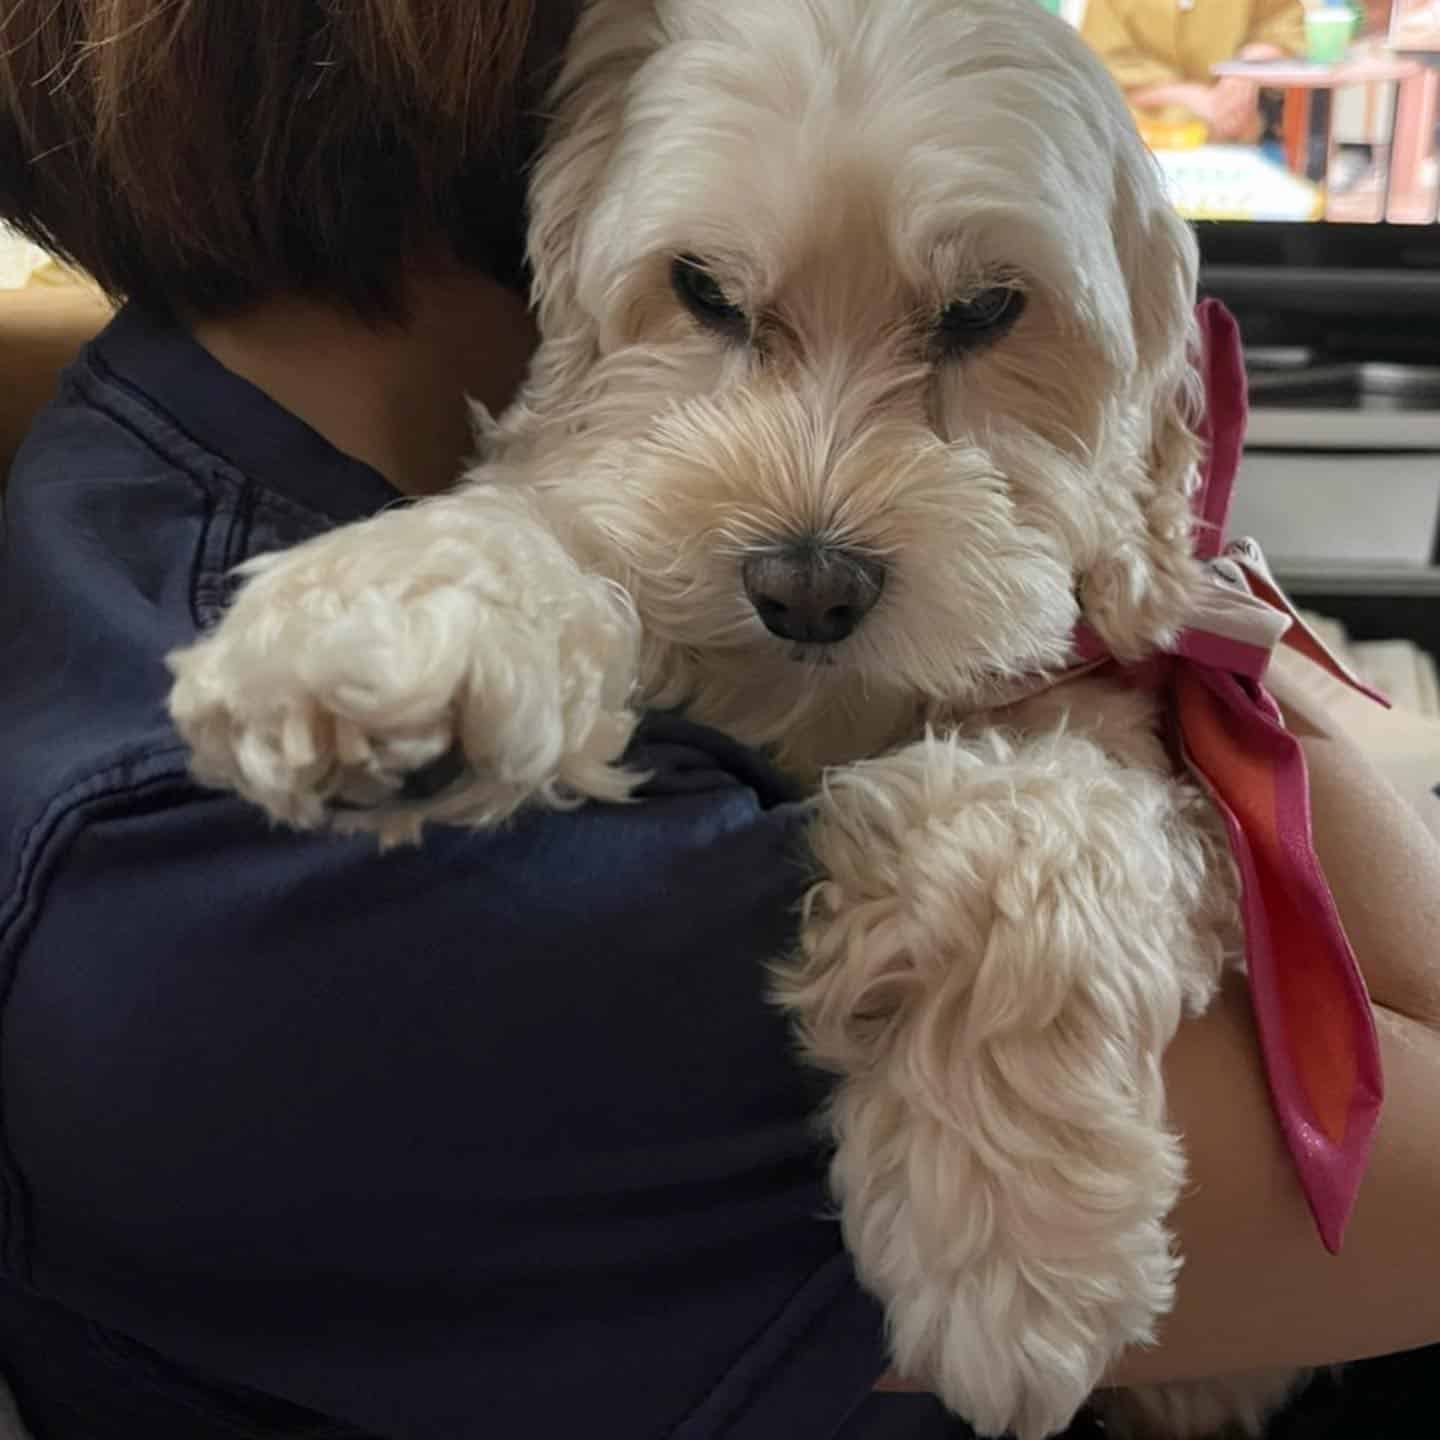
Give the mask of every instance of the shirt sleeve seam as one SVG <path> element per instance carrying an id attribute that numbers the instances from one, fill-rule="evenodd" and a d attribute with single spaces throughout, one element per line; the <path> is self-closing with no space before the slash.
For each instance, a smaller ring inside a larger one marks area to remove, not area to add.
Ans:
<path id="1" fill-rule="evenodd" d="M 200 486 L 215 478 L 236 489 L 253 488 L 253 482 L 229 460 L 212 452 L 200 440 L 188 433 L 173 415 L 157 408 L 148 396 L 112 370 L 98 355 L 91 353 L 86 358 L 86 368 L 75 372 L 72 378 L 83 399 L 118 424 L 167 463 L 178 466 Z M 109 389 L 120 392 L 125 401 L 143 408 L 158 427 L 169 429 L 196 452 L 195 456 L 183 456 L 165 448 L 156 437 L 148 434 L 106 393 Z M 291 511 L 297 516 L 321 529 L 332 529 L 336 523 L 335 517 L 284 495 L 265 489 L 265 502 Z"/>
<path id="2" fill-rule="evenodd" d="M 204 511 L 189 583 L 190 617 L 198 630 L 206 630 L 220 618 L 231 594 L 230 574 L 248 555 L 255 514 L 261 504 L 291 515 L 316 532 L 334 527 L 333 517 L 259 486 L 223 457 L 213 454 L 174 419 L 112 370 L 92 348 L 68 378 L 79 399 L 119 427 L 195 488 Z M 135 413 L 136 409 L 171 437 L 151 432 Z"/>

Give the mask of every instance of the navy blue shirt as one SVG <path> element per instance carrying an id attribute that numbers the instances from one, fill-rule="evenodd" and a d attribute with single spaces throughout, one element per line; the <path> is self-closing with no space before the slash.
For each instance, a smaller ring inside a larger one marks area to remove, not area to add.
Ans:
<path id="1" fill-rule="evenodd" d="M 797 844 L 802 808 L 760 758 L 674 717 L 648 721 L 633 760 L 656 775 L 642 805 L 529 815 L 496 834 L 438 830 L 422 846 L 380 854 L 372 842 L 278 832 L 240 800 L 196 787 L 166 716 L 164 655 L 216 620 L 235 564 L 398 502 L 387 483 L 220 366 L 184 333 L 127 311 L 81 356 L 19 456 L 9 487 L 0 580 L 0 1082 L 0 1355 L 34 1427 L 57 1440 L 136 1436 L 649 1437 L 695 1440 L 945 1433 L 930 1401 L 864 1399 L 885 1364 L 880 1313 L 859 1289 L 828 1210 L 815 1112 L 821 1093 L 766 999 L 766 961 L 788 943 L 805 875 Z"/>

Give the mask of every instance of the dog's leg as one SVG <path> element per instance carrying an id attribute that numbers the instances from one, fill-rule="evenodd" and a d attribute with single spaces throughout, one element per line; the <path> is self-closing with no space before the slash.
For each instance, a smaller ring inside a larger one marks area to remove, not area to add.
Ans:
<path id="1" fill-rule="evenodd" d="M 1167 1128 L 1160 1059 L 1185 1009 L 1206 1004 L 1225 961 L 1225 940 L 1206 919 L 1219 887 L 1213 840 L 1192 819 L 1193 794 L 1161 774 L 1122 767 L 1093 741 L 1067 732 L 1022 741 L 992 733 L 971 742 L 941 735 L 834 774 L 821 797 L 812 840 L 825 879 L 811 892 L 799 956 L 782 970 L 778 989 L 813 1059 L 841 1076 L 831 1110 L 837 1147 L 833 1173 L 848 1240 L 864 1283 L 887 1303 L 898 1367 L 929 1386 L 982 1433 L 1037 1440 L 1064 1427 L 1124 1346 L 1148 1340 L 1171 1303 L 1177 1264 L 1165 1223 L 1185 1176 L 1180 1144 Z"/>
<path id="2" fill-rule="evenodd" d="M 169 658 L 176 679 L 169 706 L 202 781 L 241 792 L 290 825 L 373 829 L 387 839 L 410 838 L 426 818 L 479 825 L 495 823 L 529 801 L 563 806 L 585 797 L 622 799 L 637 779 L 616 765 L 636 724 L 630 707 L 640 632 L 627 596 L 609 581 L 583 572 L 546 520 L 536 496 L 523 488 L 473 483 L 450 495 L 386 513 L 253 563 L 232 607 L 214 632 Z M 428 797 L 411 777 L 438 763 L 452 782 Z"/>

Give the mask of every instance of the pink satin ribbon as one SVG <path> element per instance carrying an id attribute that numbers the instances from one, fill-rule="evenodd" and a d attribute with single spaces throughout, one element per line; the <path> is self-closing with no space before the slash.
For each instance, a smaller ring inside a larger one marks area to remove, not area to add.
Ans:
<path id="1" fill-rule="evenodd" d="M 1296 649 L 1347 684 L 1386 705 L 1331 655 L 1282 594 L 1254 541 L 1223 542 L 1225 523 L 1243 442 L 1247 410 L 1243 353 L 1235 321 L 1218 303 L 1207 300 L 1196 312 L 1204 342 L 1206 458 L 1196 504 L 1199 521 L 1196 549 L 1215 583 L 1169 655 L 1120 672 L 1131 683 L 1158 685 L 1165 693 L 1177 754 L 1212 798 L 1225 824 L 1240 875 L 1249 982 L 1273 1105 L 1323 1244 L 1338 1251 L 1369 1158 L 1383 1092 L 1378 1043 L 1368 995 L 1312 843 L 1305 755 L 1261 683 L 1272 651 L 1281 642 Z M 1106 658 L 1094 635 L 1082 627 L 1076 637 L 1076 658 L 1087 672 Z"/>

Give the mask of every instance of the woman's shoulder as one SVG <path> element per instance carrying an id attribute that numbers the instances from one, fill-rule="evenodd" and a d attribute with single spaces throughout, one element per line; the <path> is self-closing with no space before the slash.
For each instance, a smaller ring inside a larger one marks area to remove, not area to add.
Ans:
<path id="1" fill-rule="evenodd" d="M 0 726 L 8 740 L 0 761 L 0 864 L 10 894 L 35 895 L 39 872 L 54 867 L 84 829 L 128 823 L 127 841 L 143 835 L 149 867 L 209 850 L 241 889 L 252 870 L 270 878 L 292 870 L 299 885 L 310 868 L 356 876 L 414 870 L 421 890 L 479 862 L 492 877 L 517 860 L 532 868 L 542 851 L 554 902 L 565 885 L 579 892 L 604 871 L 620 900 L 623 874 L 642 887 L 664 874 L 673 892 L 697 845 L 715 867 L 732 851 L 754 859 L 788 843 L 795 827 L 786 787 L 759 756 L 675 716 L 655 716 L 642 729 L 632 761 L 652 774 L 645 806 L 568 821 L 529 821 L 499 838 L 437 836 L 420 851 L 389 863 L 361 843 L 311 842 L 269 831 L 245 806 L 200 792 L 188 779 L 186 754 L 167 718 L 168 654 L 219 618 L 237 565 L 257 554 L 283 548 L 395 497 L 368 469 L 332 450 L 299 422 L 209 359 L 187 335 L 124 313 L 80 358 L 22 450 L 10 486 L 0 579 L 0 671 L 24 681 L 0 689 Z M 131 850 L 113 841 L 109 853 L 122 865 Z"/>
<path id="2" fill-rule="evenodd" d="M 0 937 L 19 921 L 18 911 L 33 903 L 38 876 L 63 845 L 64 836 L 99 806 L 124 806 L 185 774 L 185 757 L 165 714 L 166 652 L 193 637 L 225 564 L 221 551 L 231 540 L 244 506 L 242 490 L 217 483 L 183 436 L 168 434 L 158 418 L 125 413 L 138 402 L 105 378 L 88 353 L 65 375 L 56 399 L 40 416 L 17 457 L 7 490 L 0 567 L 0 671 L 14 682 L 0 688 L 0 731 L 7 737 L 0 759 Z"/>
<path id="3" fill-rule="evenodd" d="M 325 509 L 324 489 L 340 493 L 344 459 L 211 359 L 184 332 L 126 311 L 78 357 L 20 449 L 8 484 L 0 556 L 0 672 L 16 681 L 0 688 L 0 798 L 0 890 L 15 906 L 34 889 L 34 877 L 63 834 L 99 807 L 114 812 L 166 786 L 183 788 L 187 758 L 166 716 L 167 654 L 217 619 L 228 597 L 234 567 L 254 553 L 295 543 L 349 517 Z M 361 509 L 390 494 L 364 467 L 357 467 Z M 280 474 L 300 477 L 290 487 L 266 483 L 265 460 Z M 227 426 L 244 442 L 227 444 Z"/>
<path id="4" fill-rule="evenodd" d="M 553 914 L 568 890 L 574 909 L 681 893 L 683 868 L 702 861 L 719 876 L 734 864 L 733 884 L 791 850 L 803 808 L 763 757 L 677 716 L 654 715 L 640 729 L 630 761 L 650 775 L 641 805 L 577 816 L 533 816 L 493 837 L 436 832 L 417 850 L 388 859 L 368 842 L 308 838 L 276 831 L 240 801 L 201 790 L 189 777 L 187 753 L 167 716 L 168 653 L 192 641 L 223 609 L 234 568 L 252 555 L 285 546 L 326 525 L 243 478 L 212 483 L 201 467 L 137 444 L 127 432 L 109 437 L 92 407 L 64 395 L 38 428 L 14 476 L 0 568 L 0 672 L 22 682 L 0 688 L 0 795 L 0 871 L 11 914 L 0 904 L 0 949 L 23 896 L 34 906 L 44 874 L 80 865 L 81 838 L 106 833 L 108 864 L 138 867 L 126 894 L 141 892 L 158 869 L 209 854 L 225 881 L 210 892 L 210 913 L 222 913 L 229 884 L 247 913 L 322 874 L 363 894 L 373 873 L 406 874 L 414 892 L 458 882 L 478 902 L 477 873 L 518 894 L 543 865 Z M 74 465 L 56 436 L 85 430 Z M 610 889 L 608 902 L 588 893 L 602 875 Z M 252 876 L 264 876 L 258 896 L 240 898 Z M 413 913 L 407 921 L 418 938 L 423 927 Z"/>
<path id="5" fill-rule="evenodd" d="M 196 874 L 202 883 L 188 919 L 205 918 L 213 944 L 224 945 L 223 916 L 242 913 L 250 926 L 290 919 L 289 895 L 332 906 L 327 922 L 335 944 L 372 945 L 386 930 L 365 908 L 379 894 L 395 907 L 393 944 L 414 949 L 442 943 L 446 915 L 521 927 L 546 921 L 604 935 L 604 916 L 643 906 L 651 918 L 635 932 L 655 935 L 659 911 L 672 899 L 700 923 L 689 893 L 703 884 L 769 901 L 794 890 L 801 870 L 792 860 L 802 808 L 763 758 L 678 716 L 652 716 L 637 736 L 630 762 L 651 775 L 641 805 L 569 815 L 531 815 L 497 835 L 435 832 L 416 850 L 383 857 L 371 841 L 299 836 L 274 830 L 239 800 L 201 790 L 189 777 L 187 754 L 166 715 L 167 653 L 192 641 L 223 609 L 234 568 L 252 555 L 288 545 L 332 523 L 229 468 L 229 461 L 165 433 L 165 421 L 139 432 L 85 395 L 92 378 L 81 368 L 37 427 L 15 471 L 0 569 L 0 671 L 24 681 L 0 689 L 0 726 L 8 740 L 0 759 L 0 870 L 9 904 L 0 907 L 0 954 L 22 918 L 64 888 L 99 929 L 173 923 L 174 871 Z M 111 890 L 88 868 L 103 841 L 102 872 L 125 880 Z M 341 938 L 356 917 L 365 917 L 347 943 Z"/>
<path id="6" fill-rule="evenodd" d="M 0 761 L 0 790 L 7 800 L 0 828 L 0 864 L 18 865 L 44 848 L 48 830 L 88 812 L 120 813 L 131 803 L 175 811 L 169 829 L 178 835 L 199 795 L 186 779 L 186 755 L 166 715 L 167 655 L 218 620 L 228 599 L 237 565 L 261 553 L 281 549 L 399 499 L 370 468 L 333 449 L 302 422 L 214 360 L 183 330 L 128 309 L 83 352 L 21 450 L 8 491 L 0 580 L 0 671 L 24 682 L 0 689 L 0 726 L 8 740 Z M 766 831 L 756 818 L 788 799 L 782 782 L 756 755 L 676 717 L 654 717 L 640 737 L 651 800 L 666 799 L 663 833 L 673 842 L 684 830 L 675 820 L 688 808 L 700 833 Z M 609 858 L 652 845 L 649 821 L 631 817 Z M 575 846 L 595 827 L 551 826 Z M 423 862 L 438 873 L 441 844 L 427 847 Z M 361 866 L 363 850 L 329 852 Z M 276 844 L 266 855 L 303 854 Z"/>

